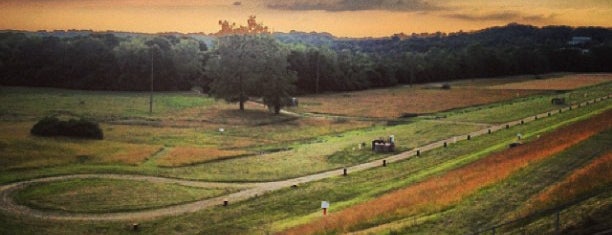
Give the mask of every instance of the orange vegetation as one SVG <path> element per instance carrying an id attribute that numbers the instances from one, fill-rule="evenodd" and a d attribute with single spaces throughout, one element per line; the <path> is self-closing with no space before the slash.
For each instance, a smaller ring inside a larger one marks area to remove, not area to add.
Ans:
<path id="1" fill-rule="evenodd" d="M 126 163 L 126 164 L 135 165 L 143 162 L 149 157 L 153 154 L 160 149 L 160 146 L 149 145 L 135 144 L 129 144 L 117 143 L 116 146 L 118 149 L 117 151 L 106 156 L 101 156 L 97 157 L 96 161 L 103 162 Z M 91 154 L 91 150 L 88 151 L 84 150 L 79 150 L 83 155 Z"/>
<path id="2" fill-rule="evenodd" d="M 215 148 L 208 148 L 186 147 L 177 147 L 174 148 L 164 156 L 157 160 L 157 164 L 161 166 L 170 166 L 170 167 L 186 165 L 198 163 L 227 158 L 246 154 L 248 152 L 242 151 L 222 150 Z"/>
<path id="3" fill-rule="evenodd" d="M 394 118 L 399 117 L 406 113 L 430 113 L 457 108 L 502 101 L 537 93 L 537 91 L 505 90 L 480 89 L 466 88 L 456 88 L 448 90 L 420 88 L 411 88 L 404 87 L 400 88 L 369 90 L 365 91 L 314 96 L 300 97 L 300 111 L 322 113 L 349 116 L 387 118 Z"/>
<path id="4" fill-rule="evenodd" d="M 555 131 L 530 143 L 503 151 L 492 155 L 464 167 L 450 171 L 443 175 L 429 179 L 406 188 L 386 194 L 373 200 L 348 208 L 312 222 L 283 232 L 287 234 L 308 234 L 335 231 L 345 232 L 357 225 L 395 217 L 403 217 L 422 212 L 429 212 L 436 211 L 458 201 L 482 187 L 500 181 L 519 169 L 529 164 L 560 152 L 604 130 L 612 127 L 612 110 L 588 120 L 573 124 Z"/>
<path id="5" fill-rule="evenodd" d="M 579 75 L 570 75 L 556 78 L 536 80 L 532 80 L 528 81 L 492 86 L 489 88 L 496 89 L 518 89 L 541 90 L 571 90 L 582 87 L 589 86 L 612 81 L 612 74 L 583 74 Z"/>
<path id="6" fill-rule="evenodd" d="M 534 197 L 529 204 L 531 206 L 525 209 L 522 214 L 527 214 L 539 210 L 551 207 L 560 203 L 568 202 L 584 193 L 591 191 L 598 188 L 608 186 L 612 184 L 612 152 L 608 152 L 586 166 L 573 172 L 572 174 L 563 181 L 547 189 Z"/>

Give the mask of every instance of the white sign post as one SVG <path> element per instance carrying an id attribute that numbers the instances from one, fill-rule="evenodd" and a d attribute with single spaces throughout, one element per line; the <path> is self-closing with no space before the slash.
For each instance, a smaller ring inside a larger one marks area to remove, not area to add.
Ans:
<path id="1" fill-rule="evenodd" d="M 330 203 L 327 201 L 322 201 L 321 203 L 321 207 L 323 210 L 323 215 L 326 215 L 327 211 L 328 207 L 329 209 Z"/>

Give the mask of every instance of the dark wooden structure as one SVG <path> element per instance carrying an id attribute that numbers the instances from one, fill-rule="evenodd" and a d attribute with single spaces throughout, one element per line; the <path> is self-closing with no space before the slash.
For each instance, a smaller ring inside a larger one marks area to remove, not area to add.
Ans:
<path id="1" fill-rule="evenodd" d="M 390 136 L 388 140 L 386 140 L 383 138 L 378 139 L 372 141 L 372 150 L 373 152 L 382 153 L 394 152 L 395 150 L 395 141 L 394 136 Z"/>
<path id="2" fill-rule="evenodd" d="M 566 103 L 565 98 L 554 98 L 552 99 L 551 100 L 551 104 L 556 105 L 565 105 Z"/>

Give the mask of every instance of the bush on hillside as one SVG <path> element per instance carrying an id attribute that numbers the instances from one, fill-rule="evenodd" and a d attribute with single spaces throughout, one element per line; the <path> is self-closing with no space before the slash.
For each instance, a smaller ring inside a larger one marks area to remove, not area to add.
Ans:
<path id="1" fill-rule="evenodd" d="M 82 119 L 78 120 L 74 119 L 70 119 L 69 121 L 62 121 L 55 117 L 45 117 L 33 126 L 30 132 L 34 135 L 41 136 L 49 137 L 54 136 L 61 136 L 81 138 L 94 139 L 103 139 L 103 133 L 98 124 L 98 123 Z"/>

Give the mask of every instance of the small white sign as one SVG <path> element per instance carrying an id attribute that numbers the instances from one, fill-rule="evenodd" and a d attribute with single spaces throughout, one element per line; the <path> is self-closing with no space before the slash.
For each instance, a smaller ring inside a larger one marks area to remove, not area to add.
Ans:
<path id="1" fill-rule="evenodd" d="M 325 209 L 329 208 L 330 204 L 328 201 L 322 201 L 321 204 L 321 208 Z"/>
<path id="2" fill-rule="evenodd" d="M 219 128 L 219 132 L 223 133 L 225 130 L 224 128 Z"/>

